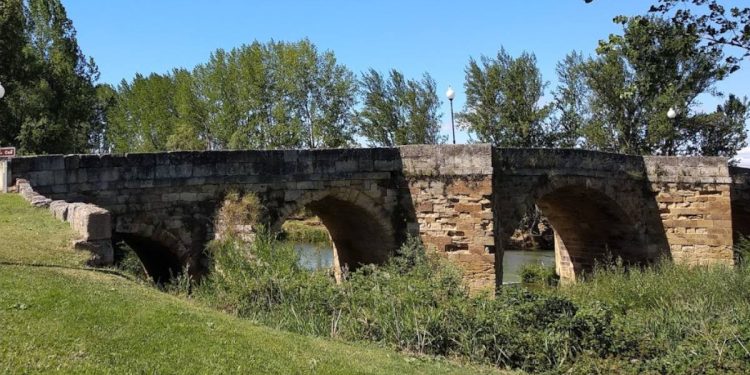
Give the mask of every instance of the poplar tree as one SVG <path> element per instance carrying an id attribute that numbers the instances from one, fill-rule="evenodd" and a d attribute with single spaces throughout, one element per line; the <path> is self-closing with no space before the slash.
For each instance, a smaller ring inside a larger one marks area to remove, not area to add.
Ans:
<path id="1" fill-rule="evenodd" d="M 479 141 L 503 147 L 540 147 L 550 145 L 553 139 L 549 119 L 553 105 L 541 103 L 547 83 L 543 80 L 537 65 L 535 55 L 525 52 L 515 59 L 503 47 L 494 58 L 483 56 L 478 61 L 472 58 L 465 70 L 466 78 L 464 85 L 466 93 L 466 103 L 462 112 L 457 115 L 460 125 L 476 136 Z"/>
<path id="2" fill-rule="evenodd" d="M 402 73 L 394 69 L 386 77 L 371 68 L 368 72 L 364 73 L 360 81 L 360 90 L 363 97 L 363 106 L 356 116 L 356 122 L 360 133 L 370 145 L 391 147 L 396 145 L 413 144 L 435 144 L 444 142 L 445 138 L 440 135 L 440 120 L 439 107 L 441 103 L 437 94 L 436 83 L 429 74 L 425 73 L 421 80 L 406 79 Z"/>
<path id="3" fill-rule="evenodd" d="M 100 116 L 95 82 L 98 78 L 98 70 L 92 59 L 86 58 L 77 44 L 75 30 L 59 0 L 5 0 L 0 6 L 0 81 L 6 88 L 6 96 L 0 102 L 0 142 L 19 146 L 21 152 L 35 154 L 85 152 L 91 150 Z"/>

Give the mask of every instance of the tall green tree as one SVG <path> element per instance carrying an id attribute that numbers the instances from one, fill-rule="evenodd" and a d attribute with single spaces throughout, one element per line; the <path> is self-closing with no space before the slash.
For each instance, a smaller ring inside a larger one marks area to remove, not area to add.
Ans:
<path id="1" fill-rule="evenodd" d="M 109 106 L 107 117 L 108 123 L 106 137 L 107 145 L 117 152 L 148 152 L 166 150 L 202 150 L 211 149 L 210 131 L 207 127 L 207 113 L 204 102 L 198 95 L 198 89 L 190 72 L 184 69 L 175 69 L 169 74 L 162 75 L 153 73 L 146 77 L 138 73 L 131 83 L 123 80 L 117 88 L 114 100 Z"/>
<path id="2" fill-rule="evenodd" d="M 269 148 L 292 147 L 299 148 L 340 147 L 352 144 L 354 131 L 352 120 L 353 108 L 356 98 L 356 82 L 353 75 L 345 66 L 338 64 L 334 54 L 330 51 L 320 52 L 308 39 L 293 43 L 277 42 L 261 43 L 257 42 L 227 51 L 217 50 L 206 64 L 199 65 L 193 72 L 204 108 L 212 148 Z"/>
<path id="3" fill-rule="evenodd" d="M 97 100 L 94 113 L 95 116 L 92 127 L 90 130 L 90 148 L 93 153 L 107 153 L 113 150 L 108 138 L 108 132 L 110 125 L 108 114 L 117 102 L 117 92 L 115 88 L 108 84 L 98 84 L 96 87 L 96 98 Z"/>
<path id="4" fill-rule="evenodd" d="M 31 54 L 26 11 L 22 0 L 7 0 L 0 3 L 0 82 L 6 90 L 6 96 L 0 100 L 0 145 L 5 146 L 16 144 L 22 121 L 26 117 L 33 114 L 34 110 L 24 103 L 24 98 L 30 95 L 32 83 L 38 75 L 38 65 Z"/>
<path id="5" fill-rule="evenodd" d="M 391 147 L 396 145 L 413 144 L 435 144 L 444 142 L 445 138 L 440 135 L 440 120 L 439 107 L 441 103 L 437 93 L 436 84 L 429 74 L 425 73 L 421 80 L 406 79 L 402 73 L 396 70 L 391 70 L 387 78 L 372 68 L 361 76 L 360 88 L 363 98 L 362 109 L 356 114 L 356 121 L 360 134 L 372 145 Z"/>
<path id="6" fill-rule="evenodd" d="M 466 102 L 464 109 L 458 116 L 459 124 L 477 136 L 479 141 L 503 147 L 536 147 L 549 145 L 553 138 L 548 121 L 552 108 L 552 104 L 541 104 L 546 85 L 537 66 L 535 55 L 525 52 L 515 59 L 502 48 L 494 59 L 483 55 L 478 62 L 472 58 L 465 70 L 466 76 L 465 84 Z"/>
<path id="7" fill-rule="evenodd" d="M 97 67 L 92 60 L 83 55 L 77 43 L 75 30 L 59 0 L 8 0 L 0 3 L 1 30 L 0 37 L 0 72 L 0 80 L 8 89 L 7 96 L 0 105 L 0 119 L 2 123 L 2 142 L 19 146 L 24 153 L 66 153 L 89 151 L 92 147 L 92 132 L 98 128 L 96 81 L 98 77 Z"/>
<path id="8" fill-rule="evenodd" d="M 301 129 L 307 148 L 330 147 L 340 147 L 352 144 L 355 129 L 352 120 L 352 111 L 356 98 L 356 81 L 352 72 L 338 63 L 332 51 L 318 52 L 317 47 L 307 39 L 296 43 L 270 42 L 271 59 L 272 63 L 277 57 L 281 62 L 281 66 L 271 70 L 274 82 L 282 82 L 287 92 L 287 99 L 294 118 L 300 121 Z"/>
<path id="9" fill-rule="evenodd" d="M 747 99 L 740 99 L 733 95 L 729 95 L 725 102 L 717 107 L 715 112 L 706 114 L 699 114 L 690 119 L 686 119 L 689 139 L 688 152 L 692 154 L 731 157 L 735 156 L 738 151 L 748 145 L 745 125 L 750 117 L 749 104 Z"/>
<path id="10" fill-rule="evenodd" d="M 597 57 L 585 62 L 585 82 L 591 91 L 590 104 L 591 119 L 581 131 L 588 147 L 624 153 L 674 155 L 686 152 L 690 140 L 686 136 L 686 121 L 675 121 L 666 117 L 669 108 L 676 108 L 682 119 L 691 116 L 697 104 L 696 98 L 703 93 L 711 93 L 716 82 L 724 77 L 728 71 L 727 65 L 722 63 L 721 50 L 702 48 L 698 35 L 678 25 L 653 17 L 616 18 L 624 27 L 623 35 L 610 35 L 609 39 L 601 42 L 597 50 Z"/>
<path id="11" fill-rule="evenodd" d="M 167 143 L 176 127 L 179 116 L 175 103 L 176 84 L 173 75 L 161 75 L 153 73 L 147 77 L 137 74 L 132 82 L 122 81 L 117 89 L 117 102 L 109 112 L 108 117 L 110 124 L 108 131 L 108 138 L 115 152 L 150 152 L 164 150 L 168 150 Z"/>
<path id="12" fill-rule="evenodd" d="M 208 115 L 204 101 L 201 100 L 195 80 L 189 71 L 184 69 L 175 69 L 172 73 L 171 79 L 174 85 L 174 91 L 173 104 L 176 115 L 174 126 L 167 140 L 167 149 L 174 150 L 210 150 L 210 132 L 206 125 L 207 121 Z"/>
<path id="13" fill-rule="evenodd" d="M 581 53 L 573 52 L 566 56 L 564 60 L 557 64 L 556 71 L 559 83 L 553 94 L 554 116 L 552 122 L 555 129 L 551 132 L 552 144 L 558 147 L 569 148 L 582 146 L 586 140 L 582 138 L 582 131 L 591 120 L 590 101 L 591 93 L 586 81 L 585 59 Z"/>
<path id="14" fill-rule="evenodd" d="M 183 149 L 299 148 L 342 147 L 353 143 L 354 126 L 352 120 L 356 89 L 356 82 L 351 72 L 337 62 L 332 51 L 320 52 L 307 39 L 295 43 L 277 42 L 262 43 L 257 42 L 227 51 L 220 49 L 211 54 L 209 61 L 190 71 L 179 69 L 167 75 L 136 76 L 132 83 L 123 80 L 118 89 L 118 98 L 110 113 L 110 125 L 109 138 L 117 150 L 168 150 Z"/>

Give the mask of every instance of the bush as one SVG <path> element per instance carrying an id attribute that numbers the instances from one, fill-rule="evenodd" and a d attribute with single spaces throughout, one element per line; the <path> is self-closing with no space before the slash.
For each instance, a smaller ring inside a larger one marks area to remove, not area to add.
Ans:
<path id="1" fill-rule="evenodd" d="M 134 277 L 139 280 L 145 281 L 149 281 L 148 275 L 140 259 L 133 249 L 124 242 L 117 242 L 114 247 L 114 266 L 121 271 Z"/>
<path id="2" fill-rule="evenodd" d="M 647 269 L 625 269 L 615 264 L 597 268 L 586 282 L 558 288 L 543 287 L 532 290 L 522 287 L 504 287 L 493 299 L 485 295 L 471 296 L 462 282 L 461 273 L 445 259 L 433 253 L 427 253 L 417 239 L 409 239 L 397 252 L 397 256 L 382 265 L 362 266 L 337 285 L 329 272 L 307 272 L 298 267 L 297 255 L 292 246 L 277 242 L 268 234 L 262 232 L 251 246 L 231 239 L 210 244 L 215 269 L 193 293 L 220 308 L 274 327 L 312 335 L 337 337 L 347 340 L 366 340 L 412 352 L 466 358 L 472 361 L 533 372 L 605 373 L 748 373 L 750 360 L 750 272 L 748 268 L 706 267 L 686 268 L 665 261 Z M 549 269 L 532 268 L 527 279 L 549 281 Z"/>
<path id="3" fill-rule="evenodd" d="M 216 218 L 217 226 L 217 238 L 234 237 L 241 238 L 250 241 L 253 237 L 255 232 L 262 222 L 262 219 L 266 216 L 266 212 L 258 197 L 252 193 L 242 194 L 235 190 L 230 190 L 225 196 Z"/>
<path id="4" fill-rule="evenodd" d="M 601 301 L 611 307 L 613 314 L 612 321 L 615 335 L 612 339 L 609 358 L 590 356 L 575 365 L 576 371 L 594 372 L 614 365 L 622 373 L 747 373 L 750 359 L 750 323 L 747 319 L 750 314 L 750 273 L 747 268 L 713 267 L 689 267 L 665 261 L 645 269 L 599 269 L 586 282 L 562 288 L 559 293 L 581 303 L 588 301 Z"/>
<path id="5" fill-rule="evenodd" d="M 557 285 L 559 281 L 559 277 L 556 273 L 554 266 L 546 266 L 536 263 L 530 263 L 522 266 L 520 273 L 521 281 L 526 284 L 535 284 L 547 286 L 553 286 Z"/>
<path id="6" fill-rule="evenodd" d="M 322 225 L 312 225 L 304 221 L 288 220 L 282 226 L 283 231 L 280 237 L 285 241 L 296 243 L 308 243 L 317 245 L 328 246 L 332 246 L 328 232 Z"/>
<path id="7" fill-rule="evenodd" d="M 210 247 L 215 269 L 195 292 L 203 299 L 221 308 L 271 326 L 313 335 L 333 336 L 349 340 L 365 340 L 424 354 L 465 357 L 477 362 L 534 371 L 552 370 L 566 365 L 583 352 L 606 353 L 611 345 L 611 312 L 603 305 L 581 308 L 566 297 L 551 294 L 535 293 L 519 288 L 506 288 L 493 299 L 486 296 L 470 296 L 458 269 L 436 254 L 426 252 L 418 239 L 409 239 L 397 252 L 397 256 L 380 266 L 369 265 L 360 267 L 338 286 L 329 273 L 303 271 L 297 264 L 296 253 L 291 246 L 278 243 L 269 234 L 260 234 L 252 245 L 230 240 L 214 242 Z"/>
<path id="8" fill-rule="evenodd" d="M 738 240 L 734 247 L 735 259 L 737 264 L 741 267 L 745 267 L 747 268 L 750 264 L 750 239 L 748 236 L 738 235 Z"/>

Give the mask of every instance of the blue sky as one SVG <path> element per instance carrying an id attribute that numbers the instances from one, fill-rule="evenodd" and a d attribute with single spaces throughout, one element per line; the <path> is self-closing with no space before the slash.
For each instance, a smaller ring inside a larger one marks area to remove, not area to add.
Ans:
<path id="1" fill-rule="evenodd" d="M 271 39 L 291 41 L 308 38 L 322 50 L 333 50 L 339 60 L 357 74 L 372 67 L 383 72 L 395 67 L 414 79 L 429 71 L 437 83 L 442 97 L 449 84 L 456 89 L 455 110 L 460 110 L 463 105 L 464 68 L 471 56 L 495 55 L 502 45 L 514 56 L 525 50 L 535 53 L 544 79 L 550 82 L 549 91 L 556 85 L 555 64 L 573 49 L 592 55 L 598 41 L 622 29 L 611 22 L 614 16 L 643 14 L 654 1 L 630 0 L 626 1 L 598 0 L 586 5 L 583 0 L 493 1 L 392 1 L 388 0 L 366 1 L 278 0 L 274 1 L 186 0 L 62 0 L 78 32 L 78 41 L 85 54 L 94 57 L 101 71 L 101 81 L 115 84 L 124 79 L 131 79 L 136 73 L 167 72 L 176 67 L 191 68 L 207 60 L 210 53 L 218 48 L 228 49 L 257 40 L 263 42 Z M 746 61 L 741 70 L 719 85 L 721 91 L 750 97 L 750 64 Z M 445 135 L 450 131 L 449 101 L 443 101 L 443 120 Z M 720 100 L 708 97 L 702 99 L 705 108 L 711 111 Z M 466 141 L 467 135 L 459 130 L 457 137 L 459 142 Z M 745 3 L 741 1 L 725 1 L 727 5 Z"/>

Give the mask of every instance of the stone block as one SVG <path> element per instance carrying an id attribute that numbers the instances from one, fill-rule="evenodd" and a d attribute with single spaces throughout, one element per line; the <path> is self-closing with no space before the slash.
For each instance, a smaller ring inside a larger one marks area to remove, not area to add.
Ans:
<path id="1" fill-rule="evenodd" d="M 37 187 L 55 185 L 55 176 L 54 171 L 50 170 L 41 170 L 43 171 L 30 172 L 30 182 L 33 186 Z"/>
<path id="2" fill-rule="evenodd" d="M 43 196 L 38 194 L 34 194 L 31 199 L 30 202 L 32 206 L 42 208 L 48 207 L 52 200 Z"/>
<path id="3" fill-rule="evenodd" d="M 87 262 L 88 265 L 93 266 L 105 266 L 113 264 L 114 260 L 114 254 L 111 240 L 108 239 L 104 240 L 78 240 L 74 242 L 74 248 L 78 250 L 82 250 L 91 252 L 92 256 Z"/>
<path id="4" fill-rule="evenodd" d="M 482 208 L 481 204 L 475 203 L 459 203 L 454 206 L 454 210 L 457 212 L 462 213 L 473 213 L 478 212 L 482 210 Z"/>
<path id="5" fill-rule="evenodd" d="M 422 213 L 433 212 L 433 204 L 429 202 L 422 202 L 417 205 L 416 210 L 417 212 Z"/>
<path id="6" fill-rule="evenodd" d="M 66 202 L 61 200 L 57 200 L 51 202 L 49 206 L 50 211 L 54 217 L 62 221 L 67 221 L 68 208 L 69 204 Z"/>
<path id="7" fill-rule="evenodd" d="M 72 207 L 73 211 L 68 213 L 68 220 L 75 231 L 80 235 L 81 239 L 86 241 L 110 239 L 112 234 L 111 219 L 109 211 L 93 205 L 87 204 L 79 204 Z"/>

